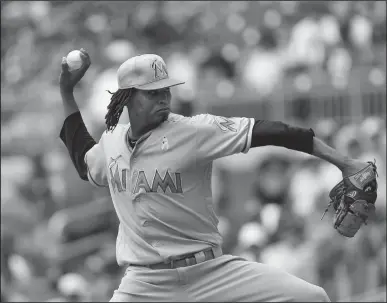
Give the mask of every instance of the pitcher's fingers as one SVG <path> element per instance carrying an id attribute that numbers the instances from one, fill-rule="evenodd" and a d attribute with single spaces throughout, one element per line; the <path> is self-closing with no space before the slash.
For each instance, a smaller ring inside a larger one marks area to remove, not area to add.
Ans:
<path id="1" fill-rule="evenodd" d="M 81 57 L 83 57 L 86 63 L 87 62 L 89 64 L 90 64 L 90 60 L 91 62 L 89 54 L 82 48 L 80 49 L 81 55 Z"/>
<path id="2" fill-rule="evenodd" d="M 82 59 L 82 65 L 80 69 L 79 68 L 80 76 L 81 77 L 83 77 L 86 72 L 90 66 L 91 62 L 90 64 L 90 59 L 81 53 Z"/>
<path id="3" fill-rule="evenodd" d="M 81 68 L 79 69 L 80 73 L 82 76 L 83 78 L 83 76 L 86 72 L 88 69 L 90 65 L 90 64 L 89 60 L 85 58 L 84 60 L 83 58 L 83 62 Z"/>
<path id="4" fill-rule="evenodd" d="M 62 71 L 64 72 L 68 72 L 68 67 L 69 69 L 67 62 L 66 57 L 64 57 L 63 56 L 61 65 L 62 67 Z"/>

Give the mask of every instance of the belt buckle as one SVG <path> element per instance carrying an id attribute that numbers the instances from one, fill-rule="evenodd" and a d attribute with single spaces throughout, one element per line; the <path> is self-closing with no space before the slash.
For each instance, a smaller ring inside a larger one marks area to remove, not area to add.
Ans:
<path id="1" fill-rule="evenodd" d="M 195 259 L 197 264 L 204 262 L 206 259 L 206 257 L 204 251 L 200 251 L 200 252 L 194 254 Z"/>

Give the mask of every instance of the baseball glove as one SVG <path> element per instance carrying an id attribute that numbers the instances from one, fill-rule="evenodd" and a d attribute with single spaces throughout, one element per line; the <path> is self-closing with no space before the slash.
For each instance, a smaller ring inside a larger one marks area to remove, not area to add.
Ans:
<path id="1" fill-rule="evenodd" d="M 354 236 L 360 228 L 363 223 L 366 224 L 369 217 L 375 213 L 375 203 L 377 196 L 377 187 L 378 185 L 376 179 L 377 175 L 377 171 L 375 163 L 369 162 L 368 166 L 353 175 L 346 177 L 340 182 L 330 191 L 329 196 L 331 200 L 323 215 L 327 212 L 330 206 L 333 205 L 335 212 L 333 227 L 342 235 L 348 237 L 354 237 Z"/>

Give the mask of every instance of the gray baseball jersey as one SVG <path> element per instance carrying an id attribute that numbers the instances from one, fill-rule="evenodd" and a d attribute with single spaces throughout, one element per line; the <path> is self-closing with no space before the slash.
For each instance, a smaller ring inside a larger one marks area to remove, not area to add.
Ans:
<path id="1" fill-rule="evenodd" d="M 109 187 L 113 203 L 120 222 L 116 245 L 117 261 L 119 265 L 130 264 L 144 265 L 168 261 L 171 257 L 200 251 L 208 247 L 221 245 L 222 239 L 217 228 L 218 220 L 213 208 L 211 186 L 212 163 L 215 159 L 242 152 L 247 153 L 251 145 L 252 130 L 255 120 L 250 118 L 228 118 L 206 114 L 188 117 L 171 113 L 166 121 L 140 138 L 133 149 L 128 145 L 127 135 L 130 125 L 118 124 L 113 132 L 104 133 L 98 143 L 86 153 L 85 159 L 88 169 L 88 178 L 93 185 Z"/>

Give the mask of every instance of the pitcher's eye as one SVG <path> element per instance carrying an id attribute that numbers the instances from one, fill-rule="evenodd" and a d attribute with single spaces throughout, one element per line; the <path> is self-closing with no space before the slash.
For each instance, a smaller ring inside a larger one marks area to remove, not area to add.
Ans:
<path id="1" fill-rule="evenodd" d="M 148 91 L 148 94 L 151 96 L 155 96 L 160 95 L 166 93 L 167 93 L 171 90 L 168 88 L 163 88 L 165 89 L 152 90 Z"/>

